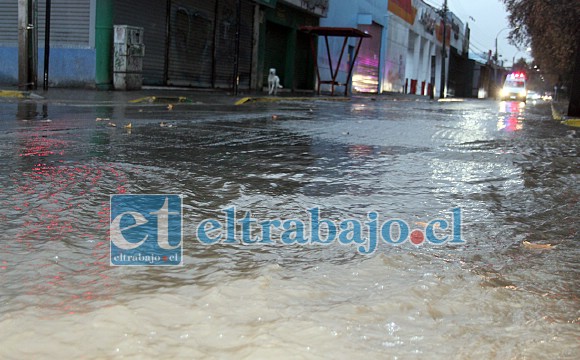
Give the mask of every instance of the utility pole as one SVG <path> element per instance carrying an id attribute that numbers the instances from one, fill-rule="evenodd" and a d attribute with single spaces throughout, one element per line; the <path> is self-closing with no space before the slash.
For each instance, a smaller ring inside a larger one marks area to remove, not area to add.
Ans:
<path id="1" fill-rule="evenodd" d="M 447 21 L 446 23 L 447 15 L 448 11 L 447 0 L 445 0 L 443 4 L 443 9 L 442 7 L 441 15 L 443 19 L 443 30 L 442 53 L 441 77 L 440 92 L 440 98 L 445 98 L 446 76 L 446 59 L 447 55 L 446 46 L 447 48 L 446 41 L 447 36 L 446 31 Z"/>
<path id="2" fill-rule="evenodd" d="M 18 0 L 18 49 L 19 58 L 18 65 L 18 85 L 19 89 L 27 89 L 28 79 L 28 42 L 29 44 L 28 35 L 28 0 Z"/>
<path id="3" fill-rule="evenodd" d="M 44 69 L 43 90 L 48 91 L 49 73 L 50 45 L 50 36 L 51 14 L 51 0 L 46 0 L 45 21 L 45 34 L 44 57 Z"/>
<path id="4" fill-rule="evenodd" d="M 18 87 L 25 90 L 36 89 L 37 83 L 38 46 L 37 12 L 38 8 L 37 0 L 18 0 L 18 60 L 19 64 L 18 79 Z"/>
<path id="5" fill-rule="evenodd" d="M 570 98 L 568 110 L 568 116 L 575 117 L 580 117 L 580 35 L 576 35 L 576 48 L 575 65 L 571 87 Z"/>
<path id="6" fill-rule="evenodd" d="M 239 72 L 240 50 L 241 23 L 241 0 L 237 0 L 236 9 L 236 17 L 237 15 L 235 38 L 234 63 L 233 76 L 233 82 L 232 86 L 234 95 L 238 96 L 239 84 Z"/>

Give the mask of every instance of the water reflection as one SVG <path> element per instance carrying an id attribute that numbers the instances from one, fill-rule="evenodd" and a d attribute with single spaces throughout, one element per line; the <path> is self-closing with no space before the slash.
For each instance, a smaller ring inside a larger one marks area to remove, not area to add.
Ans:
<path id="1" fill-rule="evenodd" d="M 500 114 L 497 125 L 497 129 L 500 131 L 513 132 L 519 131 L 523 129 L 524 113 L 526 102 L 504 101 L 500 102 L 499 111 Z"/>
<path id="2" fill-rule="evenodd" d="M 422 353 L 434 358 L 493 358 L 501 348 L 501 357 L 571 358 L 577 338 L 578 281 L 576 276 L 578 226 L 577 138 L 564 138 L 558 124 L 537 122 L 536 107 L 526 108 L 516 103 L 489 102 L 396 105 L 374 101 L 364 105 L 327 104 L 315 109 L 276 108 L 225 116 L 172 111 L 176 127 L 161 127 L 158 114 L 103 106 L 99 108 L 42 108 L 42 117 L 53 121 L 4 121 L 0 154 L 0 274 L 2 281 L 0 320 L 0 357 L 110 357 L 177 358 L 186 354 L 193 357 L 275 358 L 304 355 L 337 358 L 413 358 Z M 309 206 L 320 205 L 337 218 L 362 217 L 370 209 L 418 223 L 425 221 L 455 205 L 463 207 L 468 244 L 462 248 L 390 247 L 373 257 L 359 256 L 352 248 L 336 246 L 292 247 L 201 246 L 194 238 L 194 224 L 231 204 L 253 212 L 257 218 L 293 217 Z M 120 193 L 184 193 L 185 267 L 160 270 L 108 267 L 109 194 Z M 40 120 L 37 107 L 25 103 L 10 108 L 10 115 L 25 120 Z M 521 247 L 522 240 L 556 244 L 547 251 Z M 116 129 L 94 119 L 103 116 L 120 124 Z M 132 136 L 128 136 L 119 119 L 133 122 Z M 32 343 L 28 334 L 41 334 Z M 273 112 L 279 115 L 278 121 L 270 121 Z M 505 136 L 517 131 L 520 138 Z"/>

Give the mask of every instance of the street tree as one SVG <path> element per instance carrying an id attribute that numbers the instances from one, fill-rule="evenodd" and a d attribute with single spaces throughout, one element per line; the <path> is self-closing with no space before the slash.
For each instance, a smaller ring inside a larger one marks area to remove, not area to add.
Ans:
<path id="1" fill-rule="evenodd" d="M 513 29 L 510 33 L 510 40 L 517 46 L 532 46 L 532 55 L 544 74 L 558 79 L 559 85 L 566 85 L 571 91 L 571 104 L 569 113 L 580 103 L 580 79 L 573 81 L 574 75 L 580 65 L 577 61 L 577 48 L 580 41 L 580 0 L 501 0 L 505 3 L 509 16 L 509 21 Z M 580 114 L 570 114 L 575 116 Z"/>

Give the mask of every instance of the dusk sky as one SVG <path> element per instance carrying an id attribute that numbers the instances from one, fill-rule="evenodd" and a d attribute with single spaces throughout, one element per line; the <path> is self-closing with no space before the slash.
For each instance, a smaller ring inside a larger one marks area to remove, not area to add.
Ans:
<path id="1" fill-rule="evenodd" d="M 465 23 L 469 23 L 471 34 L 470 42 L 471 44 L 470 53 L 478 53 L 490 50 L 494 51 L 495 47 L 495 39 L 499 31 L 509 26 L 507 18 L 508 14 L 503 3 L 499 0 L 448 0 L 448 7 Z M 531 58 L 526 55 L 525 47 L 520 50 L 508 43 L 507 37 L 510 30 L 503 30 L 498 37 L 498 51 L 507 65 L 511 65 L 513 57 L 516 55 L 516 61 L 521 57 Z M 437 7 L 441 7 L 443 0 L 426 0 L 425 2 Z"/>

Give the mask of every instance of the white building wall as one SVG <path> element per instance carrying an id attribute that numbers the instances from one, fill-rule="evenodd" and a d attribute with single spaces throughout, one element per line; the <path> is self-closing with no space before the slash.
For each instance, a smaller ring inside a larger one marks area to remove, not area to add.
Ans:
<path id="1" fill-rule="evenodd" d="M 403 92 L 428 95 L 429 86 L 435 78 L 434 88 L 436 97 L 438 97 L 441 85 L 442 41 L 443 30 L 441 18 L 434 8 L 419 0 L 389 0 L 399 7 L 399 11 L 390 7 L 394 12 L 389 11 L 389 25 L 385 65 L 386 74 L 383 80 L 383 91 Z M 452 31 L 448 37 L 450 44 L 461 52 L 468 44 L 464 38 L 464 24 L 454 15 L 449 12 L 448 21 L 448 28 Z M 448 79 L 449 63 L 449 57 L 446 56 L 446 79 Z M 436 56 L 436 65 L 433 73 L 431 56 Z M 407 6 L 411 4 L 411 12 Z M 416 84 L 413 90 L 411 84 Z"/>
<path id="2" fill-rule="evenodd" d="M 409 30 L 402 19 L 390 13 L 388 14 L 388 35 L 385 60 L 383 65 L 385 73 L 382 80 L 382 90 L 389 92 L 403 92 L 404 90 L 407 67 L 407 59 Z"/>

